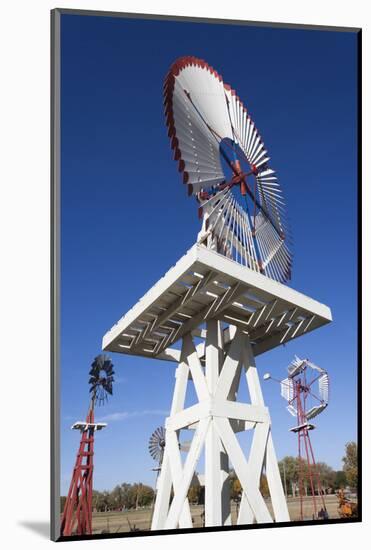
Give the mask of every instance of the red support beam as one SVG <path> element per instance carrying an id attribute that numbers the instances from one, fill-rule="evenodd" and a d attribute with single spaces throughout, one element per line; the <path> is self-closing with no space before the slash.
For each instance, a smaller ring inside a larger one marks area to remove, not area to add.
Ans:
<path id="1" fill-rule="evenodd" d="M 61 535 L 64 536 L 92 534 L 92 504 L 93 482 L 94 431 L 94 425 L 82 431 L 81 438 L 73 472 L 72 478 L 63 512 L 61 523 Z M 94 424 L 94 408 L 92 403 L 86 419 L 86 424 Z"/>
<path id="2" fill-rule="evenodd" d="M 300 505 L 300 519 L 319 519 L 318 510 L 318 498 L 324 512 L 326 509 L 320 475 L 314 456 L 313 448 L 310 440 L 309 429 L 306 414 L 306 399 L 308 395 L 308 386 L 306 382 L 305 373 L 303 379 L 300 378 L 294 382 L 294 402 L 296 399 L 297 410 L 298 432 L 298 450 L 299 468 L 298 477 Z M 312 500 L 312 518 L 304 518 L 304 481 L 309 482 Z M 306 464 L 306 470 L 305 472 L 304 463 Z"/>

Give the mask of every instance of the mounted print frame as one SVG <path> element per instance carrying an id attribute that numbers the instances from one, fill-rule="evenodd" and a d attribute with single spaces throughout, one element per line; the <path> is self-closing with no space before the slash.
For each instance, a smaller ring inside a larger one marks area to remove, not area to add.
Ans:
<path id="1" fill-rule="evenodd" d="M 52 539 L 58 541 L 357 522 L 362 518 L 360 410 L 360 188 L 361 29 L 58 9 L 52 11 L 52 388 L 51 511 Z"/>

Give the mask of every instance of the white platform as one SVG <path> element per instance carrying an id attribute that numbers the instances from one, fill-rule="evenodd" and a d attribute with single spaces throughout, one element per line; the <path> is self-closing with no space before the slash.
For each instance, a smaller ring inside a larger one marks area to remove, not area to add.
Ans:
<path id="1" fill-rule="evenodd" d="M 202 326 L 207 320 L 216 319 L 237 327 L 249 336 L 254 356 L 274 348 L 330 322 L 332 318 L 330 308 L 288 287 L 247 268 L 201 245 L 194 245 L 137 303 L 133 308 L 129 311 L 104 335 L 102 348 L 106 351 L 179 361 L 180 351 L 171 347 L 186 334 L 193 331 L 194 336 L 203 336 Z M 231 337 L 230 328 L 225 328 L 223 341 L 228 342 Z"/>
<path id="2" fill-rule="evenodd" d="M 88 431 L 89 429 L 93 429 L 94 431 L 98 431 L 103 429 L 103 428 L 107 427 L 107 423 L 91 423 L 84 421 L 78 421 L 80 422 L 75 422 L 71 427 L 71 429 L 74 429 L 82 431 Z"/>

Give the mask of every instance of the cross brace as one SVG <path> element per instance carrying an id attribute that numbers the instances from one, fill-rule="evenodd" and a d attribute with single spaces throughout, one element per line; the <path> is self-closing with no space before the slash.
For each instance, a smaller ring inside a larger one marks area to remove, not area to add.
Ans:
<path id="1" fill-rule="evenodd" d="M 205 367 L 201 362 L 190 331 L 183 335 L 180 360 L 176 373 L 176 379 L 170 415 L 166 421 L 165 449 L 161 472 L 158 479 L 157 493 L 151 530 L 193 527 L 187 494 L 202 452 L 204 452 L 205 474 L 205 526 L 231 525 L 231 515 L 229 485 L 229 466 L 233 466 L 242 488 L 241 504 L 236 524 L 281 522 L 290 521 L 272 439 L 269 411 L 264 403 L 252 349 L 248 335 L 238 328 L 233 335 L 229 347 L 225 350 L 220 320 L 211 319 L 206 322 Z M 194 436 L 186 459 L 183 466 L 179 446 L 179 437 L 181 429 L 194 429 Z M 242 429 L 253 429 L 253 434 L 249 457 L 245 455 L 235 434 Z M 273 508 L 272 516 L 260 491 L 260 481 L 263 470 L 265 470 Z M 241 403 L 236 400 L 242 374 L 246 377 L 251 403 Z M 186 391 L 191 379 L 194 385 L 198 402 L 191 406 L 186 406 Z M 170 503 L 172 488 L 174 495 Z"/>

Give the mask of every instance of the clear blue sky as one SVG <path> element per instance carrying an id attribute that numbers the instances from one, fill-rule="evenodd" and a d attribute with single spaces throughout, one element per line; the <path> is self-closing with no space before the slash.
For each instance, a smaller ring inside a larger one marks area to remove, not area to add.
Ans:
<path id="1" fill-rule="evenodd" d="M 62 163 L 61 414 L 61 493 L 66 494 L 80 435 L 69 429 L 73 422 L 84 418 L 88 407 L 88 372 L 92 359 L 101 351 L 102 336 L 195 242 L 199 227 L 196 202 L 187 196 L 170 149 L 164 121 L 162 92 L 163 80 L 171 63 L 180 56 L 192 55 L 206 59 L 235 88 L 251 114 L 262 135 L 285 193 L 294 241 L 293 277 L 290 286 L 332 307 L 334 323 L 260 357 L 256 361 L 261 374 L 267 371 L 282 379 L 295 352 L 328 369 L 331 379 L 331 402 L 326 412 L 316 421 L 317 427 L 312 439 L 317 458 L 340 469 L 345 442 L 356 439 L 356 371 L 357 367 L 356 266 L 356 34 L 350 33 L 282 29 L 62 15 Z M 146 449 L 150 434 L 164 419 L 169 408 L 173 387 L 175 364 L 111 353 L 116 372 L 114 394 L 105 407 L 97 410 L 97 418 L 108 417 L 109 427 L 97 435 L 94 482 L 96 489 L 111 489 L 116 483 L 140 481 L 154 484 L 153 462 Z M 296 439 L 288 430 L 294 424 L 274 383 L 265 383 L 263 391 L 272 416 L 274 440 L 278 457 L 296 453 Z"/>

